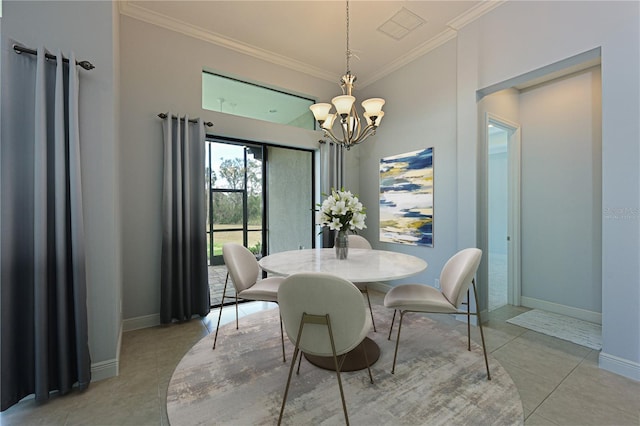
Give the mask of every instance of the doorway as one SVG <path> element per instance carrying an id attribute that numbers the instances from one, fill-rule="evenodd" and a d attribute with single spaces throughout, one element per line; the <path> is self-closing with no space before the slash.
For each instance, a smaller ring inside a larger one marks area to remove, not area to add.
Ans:
<path id="1" fill-rule="evenodd" d="M 507 304 L 520 306 L 520 125 L 488 113 L 486 119 L 487 161 L 488 221 L 487 225 L 488 243 L 488 310 L 491 311 Z"/>

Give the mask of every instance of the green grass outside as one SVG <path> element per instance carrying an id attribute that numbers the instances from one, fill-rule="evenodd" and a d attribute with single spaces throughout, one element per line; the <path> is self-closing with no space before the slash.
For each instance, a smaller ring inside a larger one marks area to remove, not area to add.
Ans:
<path id="1" fill-rule="evenodd" d="M 242 231 L 232 231 L 230 232 L 214 232 L 214 256 L 222 256 L 222 247 L 225 243 L 232 242 L 242 244 Z M 262 236 L 260 232 L 248 232 L 248 246 L 250 249 L 256 247 L 256 245 L 262 243 Z M 241 227 L 243 225 L 224 225 L 214 224 L 214 230 L 229 229 Z M 262 228 L 256 225 L 249 225 L 248 227 L 249 231 L 255 230 L 258 231 Z M 207 237 L 207 255 L 210 256 L 210 245 Z"/>

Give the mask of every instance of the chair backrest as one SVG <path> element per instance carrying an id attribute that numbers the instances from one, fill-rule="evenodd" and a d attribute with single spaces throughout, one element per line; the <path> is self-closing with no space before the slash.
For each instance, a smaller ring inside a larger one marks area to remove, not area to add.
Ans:
<path id="1" fill-rule="evenodd" d="M 348 235 L 349 246 L 350 248 L 361 249 L 372 249 L 372 247 L 368 240 L 361 236 L 353 234 L 349 234 L 351 235 Z"/>
<path id="2" fill-rule="evenodd" d="M 314 315 L 329 315 L 337 355 L 345 353 L 356 347 L 365 337 L 371 326 L 371 320 L 366 311 L 365 303 L 360 291 L 354 284 L 340 277 L 324 273 L 298 273 L 285 278 L 278 288 L 278 303 L 284 327 L 291 342 L 296 343 L 301 320 L 303 313 Z M 328 356 L 332 355 L 332 351 L 327 326 L 319 324 L 304 324 L 303 332 L 299 344 L 300 350 L 311 355 Z"/>
<path id="3" fill-rule="evenodd" d="M 441 272 L 440 279 L 441 291 L 453 306 L 459 307 L 464 300 L 465 295 L 470 286 L 472 281 L 479 266 L 482 254 L 482 250 L 475 248 L 468 248 L 460 251 L 450 258 L 444 266 Z"/>
<path id="4" fill-rule="evenodd" d="M 250 252 L 247 248 L 239 244 L 233 243 L 227 243 L 223 245 L 223 258 L 235 288 L 238 293 L 254 285 L 257 281 L 260 268 L 254 254 Z"/>

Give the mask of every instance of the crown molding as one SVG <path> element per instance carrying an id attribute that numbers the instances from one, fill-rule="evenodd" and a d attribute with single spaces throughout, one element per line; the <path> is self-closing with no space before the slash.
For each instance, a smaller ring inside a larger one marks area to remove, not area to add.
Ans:
<path id="1" fill-rule="evenodd" d="M 145 9 L 126 0 L 118 1 L 120 14 L 124 15 L 198 39 L 262 60 L 324 80 L 334 83 L 336 79 L 336 74 L 284 56 L 226 37 L 222 35 L 165 15 Z M 359 83 L 359 87 L 363 88 L 384 77 L 433 50 L 457 36 L 457 31 L 508 0 L 485 0 L 468 11 L 447 23 L 448 28 L 442 32 L 386 66 Z"/>
<path id="2" fill-rule="evenodd" d="M 410 52 L 394 61 L 360 83 L 359 87 L 363 88 L 393 72 L 435 49 L 448 41 L 457 37 L 457 31 L 497 7 L 506 2 L 508 0 L 485 0 L 480 3 L 463 14 L 448 22 L 446 26 L 450 27 Z"/>
<path id="3" fill-rule="evenodd" d="M 508 0 L 483 0 L 483 1 L 467 11 L 461 15 L 453 19 L 447 23 L 447 26 L 457 31 L 490 11 L 506 2 Z"/>
<path id="4" fill-rule="evenodd" d="M 165 15 L 142 8 L 125 0 L 118 2 L 120 14 L 158 26 L 238 52 L 259 59 L 290 69 L 304 73 L 327 81 L 336 82 L 336 75 L 327 71 L 260 48 L 223 36 L 222 35 Z"/>

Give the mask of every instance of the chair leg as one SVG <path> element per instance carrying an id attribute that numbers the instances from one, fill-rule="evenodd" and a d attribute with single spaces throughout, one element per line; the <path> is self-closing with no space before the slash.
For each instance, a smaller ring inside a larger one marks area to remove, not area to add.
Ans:
<path id="1" fill-rule="evenodd" d="M 298 354 L 299 350 L 297 343 L 294 352 L 293 357 L 289 371 L 288 378 L 285 389 L 285 391 L 281 408 L 278 421 L 278 425 L 280 425 L 282 421 L 283 414 L 286 401 L 287 400 L 288 392 L 292 375 L 293 370 L 295 365 L 295 360 Z"/>
<path id="2" fill-rule="evenodd" d="M 340 369 L 337 358 L 331 325 L 330 319 L 327 314 L 327 323 L 334 361 L 340 393 L 346 424 L 348 426 L 349 422 L 342 384 L 341 382 Z"/>
<path id="3" fill-rule="evenodd" d="M 391 335 L 394 323 L 397 310 L 395 308 L 394 310 L 392 320 L 388 337 L 388 340 L 390 340 Z"/>
<path id="4" fill-rule="evenodd" d="M 280 315 L 280 320 L 281 338 L 282 348 L 283 362 L 286 362 L 285 348 L 284 343 L 284 332 L 282 320 L 282 318 Z"/>
<path id="5" fill-rule="evenodd" d="M 298 363 L 298 366 L 296 374 L 299 374 L 300 372 L 301 361 L 303 357 L 303 355 L 302 351 L 300 351 Z M 295 359 L 293 361 L 295 364 Z"/>
<path id="6" fill-rule="evenodd" d="M 483 331 L 481 318 L 480 314 L 480 310 L 478 306 L 478 300 L 476 287 L 475 280 L 472 280 L 474 295 L 476 302 L 476 313 L 478 320 L 478 325 L 480 330 L 481 338 L 486 369 L 487 371 L 487 376 L 488 380 L 491 380 L 486 349 L 485 341 Z"/>
<path id="7" fill-rule="evenodd" d="M 467 304 L 466 302 L 467 308 L 467 321 L 468 341 L 468 351 L 471 351 L 471 347 L 470 342 L 471 341 L 470 336 L 470 293 L 468 289 L 467 291 Z M 477 307 L 477 303 L 478 303 L 476 298 L 476 309 Z"/>
<path id="8" fill-rule="evenodd" d="M 368 303 L 374 331 L 375 332 L 377 331 L 376 328 L 373 313 L 372 306 L 370 300 L 368 289 L 368 288 L 365 284 L 364 291 L 364 292 L 366 295 Z"/>
<path id="9" fill-rule="evenodd" d="M 369 376 L 370 378 L 370 383 L 373 384 L 374 382 L 371 371 L 367 353 L 364 342 L 364 340 L 360 345 L 362 349 L 367 367 Z"/>
<path id="10" fill-rule="evenodd" d="M 393 364 L 391 373 L 394 374 L 395 370 L 397 356 L 400 338 L 401 328 L 402 323 L 404 314 L 407 312 L 401 310 L 400 315 L 399 325 L 396 344 L 395 348 Z M 395 316 L 395 310 L 394 312 L 394 318 Z"/>
<path id="11" fill-rule="evenodd" d="M 301 319 L 297 337 L 293 356 L 286 386 L 282 404 L 278 421 L 278 425 L 280 425 L 282 420 L 285 405 L 287 398 L 292 374 L 295 364 L 295 362 L 299 352 L 299 344 L 303 329 L 304 325 L 305 318 L 304 313 Z"/>
<path id="12" fill-rule="evenodd" d="M 213 346 L 212 349 L 215 349 L 217 338 L 220 323 L 222 311 L 224 305 L 224 301 L 226 292 L 227 285 L 229 277 L 229 273 L 227 271 L 227 273 L 223 290 L 223 294 L 222 296 L 220 309 L 219 316 L 216 329 Z"/>
<path id="13" fill-rule="evenodd" d="M 238 314 L 238 294 L 236 290 L 235 295 L 235 302 L 236 320 L 236 329 L 239 329 Z"/>

